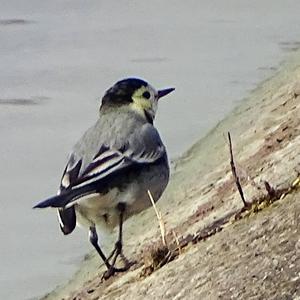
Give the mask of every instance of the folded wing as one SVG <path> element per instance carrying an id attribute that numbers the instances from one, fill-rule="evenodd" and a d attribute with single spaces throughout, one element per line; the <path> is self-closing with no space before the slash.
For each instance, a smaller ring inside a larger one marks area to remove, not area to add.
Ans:
<path id="1" fill-rule="evenodd" d="M 125 169 L 145 165 L 152 164 L 166 155 L 165 148 L 156 129 L 150 124 L 144 124 L 142 128 L 138 128 L 124 141 L 120 147 L 116 148 L 110 145 L 102 144 L 93 158 L 83 169 L 82 164 L 83 157 L 76 157 L 76 153 L 72 153 L 61 180 L 60 194 L 56 196 L 39 203 L 35 207 L 43 208 L 48 206 L 55 207 L 69 207 L 73 205 L 73 202 L 82 197 L 95 192 L 106 178 L 113 174 L 117 174 Z"/>

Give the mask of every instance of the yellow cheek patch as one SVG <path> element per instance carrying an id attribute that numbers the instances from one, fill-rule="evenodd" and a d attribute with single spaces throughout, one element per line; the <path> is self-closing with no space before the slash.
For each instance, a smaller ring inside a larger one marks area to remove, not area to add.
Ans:
<path id="1" fill-rule="evenodd" d="M 143 114 L 144 114 L 144 110 L 148 110 L 152 108 L 152 105 L 150 101 L 146 99 L 142 96 L 143 92 L 146 91 L 145 87 L 142 87 L 134 93 L 132 97 L 133 102 L 132 104 L 132 108 L 137 111 Z"/>
<path id="2" fill-rule="evenodd" d="M 144 109 L 145 106 L 140 102 L 137 102 L 135 101 L 131 104 L 131 108 L 135 111 L 144 116 L 145 112 L 144 114 L 145 107 Z"/>

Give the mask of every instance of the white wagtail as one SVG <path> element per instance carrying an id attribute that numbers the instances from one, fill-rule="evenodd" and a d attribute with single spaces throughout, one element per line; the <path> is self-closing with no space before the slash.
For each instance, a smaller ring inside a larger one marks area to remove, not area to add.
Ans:
<path id="1" fill-rule="evenodd" d="M 155 201 L 159 199 L 166 187 L 169 179 L 169 168 L 166 150 L 157 130 L 153 125 L 159 99 L 173 91 L 174 87 L 157 91 L 149 84 L 141 79 L 129 78 L 119 81 L 108 90 L 103 97 L 98 120 L 82 137 L 73 148 L 63 174 L 58 194 L 37 204 L 34 208 L 54 207 L 58 209 L 59 226 L 64 234 L 70 234 L 76 226 L 76 222 L 89 228 L 89 238 L 108 269 L 105 274 L 106 278 L 117 272 L 126 271 L 130 266 L 122 252 L 122 229 L 123 221 L 132 215 L 138 213 L 151 205 L 147 191 L 150 191 Z M 119 235 L 113 251 L 108 257 L 99 247 L 96 226 L 113 228 L 119 225 Z M 119 254 L 125 262 L 125 266 L 121 268 L 114 267 Z"/>

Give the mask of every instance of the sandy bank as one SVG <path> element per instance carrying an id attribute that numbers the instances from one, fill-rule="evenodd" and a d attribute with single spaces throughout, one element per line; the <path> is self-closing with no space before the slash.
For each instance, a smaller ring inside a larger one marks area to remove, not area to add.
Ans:
<path id="1" fill-rule="evenodd" d="M 83 263 L 81 269 L 68 284 L 55 290 L 44 299 L 186 299 L 196 297 L 202 299 L 278 299 L 282 297 L 294 297 L 300 293 L 298 288 L 300 280 L 298 215 L 300 211 L 298 188 L 284 198 L 258 212 L 235 222 L 227 222 L 220 230 L 204 241 L 189 244 L 183 249 L 181 254 L 172 261 L 148 276 L 142 276 L 144 264 L 138 264 L 128 272 L 101 283 L 99 274 L 105 269 L 99 266 L 99 258 L 93 253 Z M 267 193 L 263 183 L 266 179 L 276 190 L 288 188 L 300 173 L 300 97 L 297 97 L 297 86 L 300 82 L 300 52 L 296 52 L 274 77 L 266 81 L 246 100 L 221 122 L 204 138 L 197 143 L 175 163 L 172 179 L 164 196 L 159 203 L 169 232 L 173 229 L 179 238 L 199 235 L 203 229 L 228 215 L 236 213 L 243 205 L 232 179 L 226 135 L 227 131 L 231 131 L 237 168 L 248 202 L 265 197 Z M 154 211 L 150 209 L 127 221 L 125 228 L 125 253 L 129 258 L 139 257 L 145 247 L 159 239 L 159 230 Z"/>

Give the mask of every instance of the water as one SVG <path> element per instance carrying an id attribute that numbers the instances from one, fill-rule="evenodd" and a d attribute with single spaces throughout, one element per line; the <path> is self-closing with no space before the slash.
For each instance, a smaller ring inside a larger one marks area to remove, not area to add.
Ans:
<path id="1" fill-rule="evenodd" d="M 179 155 L 234 107 L 260 81 L 272 73 L 274 68 L 287 56 L 288 52 L 299 46 L 300 26 L 299 20 L 300 2 L 296 0 L 280 0 L 176 1 L 78 1 L 0 0 L 1 9 L 0 16 L 0 188 L 1 192 L 0 229 L 0 258 L 1 262 L 0 281 L 0 299 L 28 299 L 42 294 L 69 277 L 85 253 L 91 250 L 85 232 L 78 230 L 69 237 L 63 237 L 59 230 L 55 214 L 51 211 L 32 211 L 31 206 L 37 201 L 55 193 L 68 152 L 75 141 L 96 118 L 99 101 L 105 90 L 117 80 L 129 76 L 143 77 L 157 87 L 175 86 L 177 91 L 161 102 L 156 123 L 172 157 Z"/>

